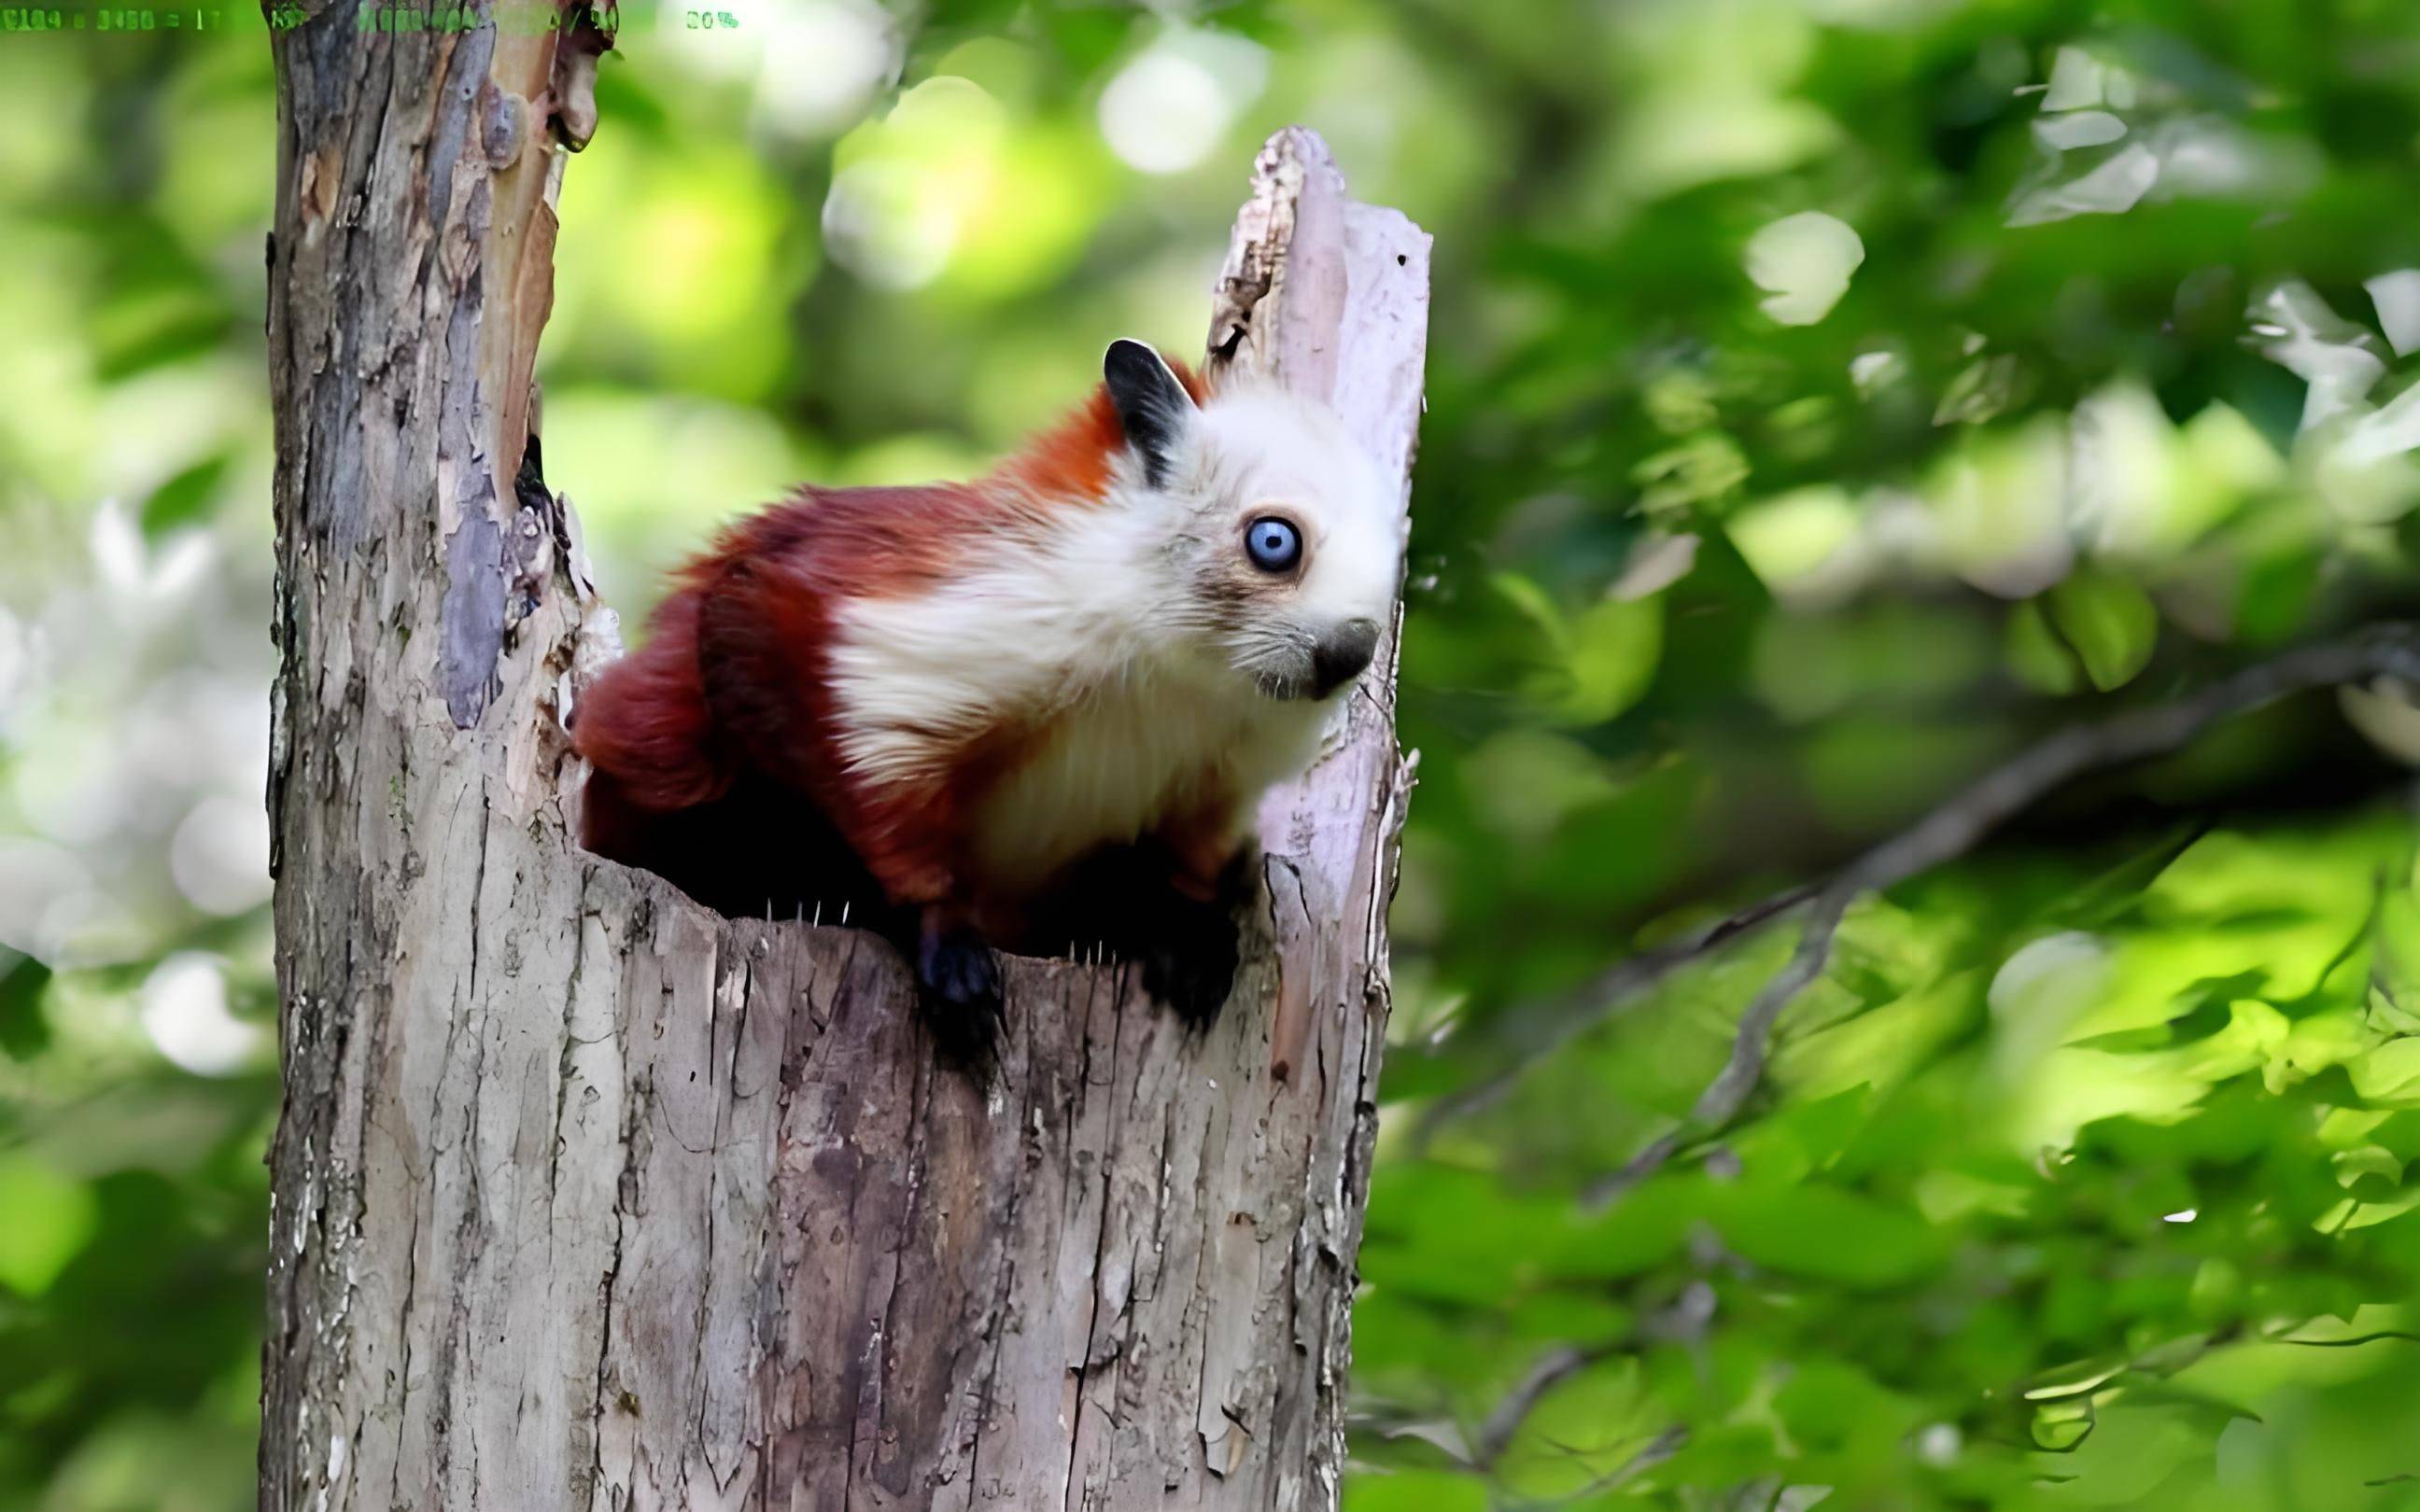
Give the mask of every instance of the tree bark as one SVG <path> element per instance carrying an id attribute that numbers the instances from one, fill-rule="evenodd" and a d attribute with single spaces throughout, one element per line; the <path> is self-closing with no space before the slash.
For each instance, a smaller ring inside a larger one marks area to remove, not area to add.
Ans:
<path id="1" fill-rule="evenodd" d="M 713 916 L 654 878 L 580 853 L 565 825 L 576 777 L 559 725 L 613 625 L 589 590 L 569 508 L 521 474 L 535 336 L 546 316 L 562 147 L 586 136 L 597 30 L 370 35 L 342 7 L 277 35 L 281 141 L 268 324 L 277 424 L 278 640 L 271 781 L 286 1101 L 277 1134 L 260 1479 L 263 1508 L 1333 1506 L 1341 1473 L 1348 1320 L 1388 1000 L 1384 909 L 1410 776 L 1392 736 L 1392 638 L 1315 770 L 1267 804 L 1265 887 L 1236 995 L 1215 1032 L 1192 1041 L 1118 968 L 1016 960 L 1000 1074 L 986 1087 L 935 1064 L 890 949 L 858 931 Z M 1329 398 L 1387 467 L 1407 468 L 1419 403 L 1428 239 L 1399 215 L 1349 203 L 1317 137 L 1290 131 L 1264 150 L 1218 295 L 1211 356 Z"/>

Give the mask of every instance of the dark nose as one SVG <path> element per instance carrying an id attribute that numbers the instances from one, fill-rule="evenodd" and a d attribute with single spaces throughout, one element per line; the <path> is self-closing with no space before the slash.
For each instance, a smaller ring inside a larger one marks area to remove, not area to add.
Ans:
<path id="1" fill-rule="evenodd" d="M 1326 698 L 1364 671 L 1372 661 L 1380 633 L 1375 621 L 1357 617 L 1335 626 L 1316 646 L 1312 656 L 1316 698 Z"/>

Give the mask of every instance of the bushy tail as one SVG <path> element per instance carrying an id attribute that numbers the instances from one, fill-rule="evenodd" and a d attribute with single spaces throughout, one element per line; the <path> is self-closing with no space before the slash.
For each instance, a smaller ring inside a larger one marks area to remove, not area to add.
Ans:
<path id="1" fill-rule="evenodd" d="M 698 605 L 695 594 L 685 592 L 669 598 L 655 617 L 650 639 L 642 649 L 607 668 L 576 706 L 572 734 L 575 748 L 592 765 L 592 789 L 603 778 L 614 803 L 645 814 L 669 812 L 710 801 L 728 790 L 734 773 L 720 752 L 700 676 L 697 645 Z"/>
<path id="2" fill-rule="evenodd" d="M 881 890 L 824 813 L 799 786 L 764 769 L 763 748 L 788 727 L 766 712 L 786 708 L 774 666 L 749 667 L 753 678 L 733 678 L 733 647 L 705 625 L 704 605 L 728 596 L 704 585 L 679 590 L 658 610 L 646 646 L 605 671 L 576 709 L 572 742 L 591 768 L 582 802 L 581 833 L 587 850 L 659 874 L 704 904 L 735 917 L 820 919 L 881 928 L 891 913 Z M 702 632 L 716 640 L 713 656 L 700 656 Z M 707 665 L 721 673 L 707 688 Z"/>

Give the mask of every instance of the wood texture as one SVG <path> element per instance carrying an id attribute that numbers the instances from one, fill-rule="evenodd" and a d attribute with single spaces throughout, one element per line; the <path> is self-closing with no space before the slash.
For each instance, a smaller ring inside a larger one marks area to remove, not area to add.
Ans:
<path id="1" fill-rule="evenodd" d="M 1384 909 L 1409 776 L 1391 737 L 1391 645 L 1314 772 L 1269 803 L 1266 912 L 1229 1013 L 1206 1039 L 1190 1040 L 1119 970 L 1016 960 L 1001 1069 L 988 1088 L 935 1067 L 889 948 L 852 930 L 710 916 L 653 878 L 582 855 L 566 839 L 561 716 L 585 667 L 611 652 L 611 615 L 592 601 L 567 506 L 513 488 L 547 300 L 561 149 L 596 125 L 579 69 L 595 34 L 366 36 L 342 8 L 278 36 L 281 157 L 269 330 L 278 427 L 279 645 L 271 781 L 286 1103 L 277 1135 L 261 1496 L 264 1508 L 1331 1507 L 1338 1489 L 1351 1291 L 1387 1005 Z M 1315 136 L 1285 132 L 1264 152 L 1219 301 L 1214 352 L 1331 397 L 1387 464 L 1407 465 L 1419 409 L 1427 240 L 1398 215 L 1349 204 Z"/>

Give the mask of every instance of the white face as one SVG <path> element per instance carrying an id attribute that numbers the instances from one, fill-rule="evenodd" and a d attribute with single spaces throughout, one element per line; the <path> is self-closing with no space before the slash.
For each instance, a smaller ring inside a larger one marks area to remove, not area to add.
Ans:
<path id="1" fill-rule="evenodd" d="M 1407 527 L 1395 489 L 1324 407 L 1271 388 L 1245 387 L 1214 393 L 1204 407 L 1186 406 L 1169 439 L 1159 493 L 1179 518 L 1164 560 L 1173 621 L 1206 656 L 1243 678 L 1256 694 L 1280 701 L 1324 700 L 1340 694 L 1369 664 L 1382 630 L 1391 618 Z"/>

